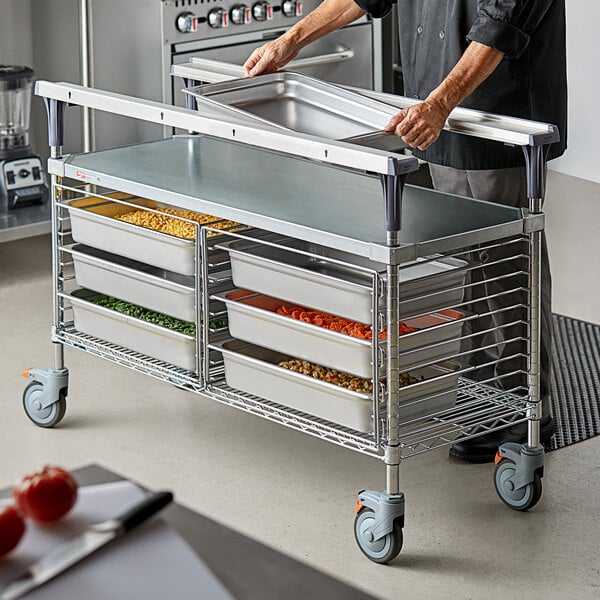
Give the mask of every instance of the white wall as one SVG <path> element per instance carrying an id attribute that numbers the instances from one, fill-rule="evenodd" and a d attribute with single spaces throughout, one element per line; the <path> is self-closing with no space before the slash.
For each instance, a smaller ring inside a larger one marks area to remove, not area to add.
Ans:
<path id="1" fill-rule="evenodd" d="M 31 5 L 31 0 L 0 0 L 0 64 L 26 66 L 33 68 L 33 51 Z"/>
<path id="2" fill-rule="evenodd" d="M 597 26 L 600 21 L 600 2 L 596 0 L 566 0 L 567 12 L 567 56 L 569 107 L 568 134 L 568 147 L 564 156 L 550 163 L 550 168 L 566 174 L 600 183 L 600 63 Z"/>

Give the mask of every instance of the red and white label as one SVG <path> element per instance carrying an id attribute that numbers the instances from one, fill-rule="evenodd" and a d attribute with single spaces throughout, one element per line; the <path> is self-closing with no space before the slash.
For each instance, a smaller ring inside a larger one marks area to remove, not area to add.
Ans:
<path id="1" fill-rule="evenodd" d="M 273 18 L 273 9 L 272 5 L 268 5 L 267 8 L 267 18 L 268 20 L 272 20 Z"/>
<path id="2" fill-rule="evenodd" d="M 298 1 L 296 4 L 296 14 L 297 16 L 301 16 L 303 12 L 303 5 L 301 1 Z"/>
<path id="3" fill-rule="evenodd" d="M 87 179 L 87 175 L 85 171 L 77 170 L 76 173 L 76 177 L 80 179 L 86 180 Z"/>

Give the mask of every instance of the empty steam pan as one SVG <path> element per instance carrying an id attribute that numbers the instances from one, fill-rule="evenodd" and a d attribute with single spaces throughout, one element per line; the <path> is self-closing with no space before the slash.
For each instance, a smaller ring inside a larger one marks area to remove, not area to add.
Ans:
<path id="1" fill-rule="evenodd" d="M 278 362 L 291 359 L 289 355 L 283 354 L 236 340 L 231 340 L 215 346 L 223 352 L 226 382 L 229 386 L 256 396 L 362 432 L 373 432 L 373 407 L 371 395 L 353 391 L 278 366 Z M 402 421 L 407 421 L 453 407 L 456 401 L 458 375 L 451 372 L 457 367 L 448 363 L 450 370 L 433 367 L 417 370 L 410 375 L 424 380 L 409 387 L 400 389 L 400 412 Z"/>
<path id="2" fill-rule="evenodd" d="M 243 290 L 238 290 L 217 295 L 227 306 L 229 331 L 232 337 L 335 369 L 347 372 L 368 379 L 372 378 L 373 347 L 371 341 L 357 338 L 289 317 L 278 314 L 276 310 L 283 305 L 293 306 L 281 300 Z M 418 365 L 446 360 L 459 351 L 463 314 L 456 311 L 448 311 L 444 314 L 431 314 L 403 321 L 418 331 L 400 336 L 400 369 L 406 371 Z M 385 341 L 381 340 L 381 347 L 385 349 Z"/>
<path id="3" fill-rule="evenodd" d="M 190 371 L 196 371 L 196 340 L 194 336 L 186 335 L 118 312 L 95 304 L 90 300 L 98 294 L 89 290 L 77 290 L 68 295 L 73 307 L 74 323 L 75 329 L 81 332 L 168 363 Z"/>
<path id="4" fill-rule="evenodd" d="M 288 130 L 329 139 L 354 141 L 359 144 L 396 150 L 406 146 L 392 133 L 381 133 L 383 129 L 399 109 L 334 85 L 302 74 L 290 72 L 277 72 L 256 77 L 239 79 L 187 88 L 182 91 L 197 98 L 200 113 L 202 103 L 223 108 L 235 115 L 252 118 L 258 122 Z"/>
<path id="5" fill-rule="evenodd" d="M 196 318 L 194 281 L 192 277 L 184 276 L 100 250 L 77 244 L 66 248 L 73 255 L 76 281 L 79 286 L 109 295 L 186 321 L 195 322 Z"/>
<path id="6" fill-rule="evenodd" d="M 70 202 L 68 206 L 72 230 L 72 237 L 77 242 L 177 273 L 189 276 L 195 274 L 195 241 L 176 237 L 157 231 L 116 219 L 115 217 L 136 209 L 130 206 L 107 201 L 99 202 L 98 198 L 86 198 Z M 139 208 L 156 208 L 163 205 L 147 200 Z"/>
<path id="7" fill-rule="evenodd" d="M 237 287 L 250 290 L 365 323 L 372 323 L 373 294 L 372 279 L 368 273 L 330 262 L 326 258 L 337 258 L 335 251 L 331 251 L 325 256 L 299 254 L 270 246 L 237 241 L 225 246 L 229 250 L 233 282 Z M 429 261 L 422 259 L 400 270 L 400 310 L 402 318 L 442 310 L 462 302 L 466 262 L 449 256 Z M 358 266 L 369 266 L 374 272 L 385 273 L 385 265 L 362 261 Z M 361 260 L 341 253 L 342 260 Z M 312 251 L 312 246 L 306 243 L 306 251 Z M 379 299 L 378 304 L 382 305 L 384 299 Z"/>

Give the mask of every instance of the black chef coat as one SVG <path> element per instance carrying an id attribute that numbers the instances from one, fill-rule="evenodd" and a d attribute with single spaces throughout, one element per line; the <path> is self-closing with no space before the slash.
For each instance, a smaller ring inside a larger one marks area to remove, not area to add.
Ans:
<path id="1" fill-rule="evenodd" d="M 494 71 L 460 106 L 544 122 L 558 126 L 561 140 L 550 147 L 548 159 L 560 156 L 566 148 L 566 113 L 565 0 L 397 0 L 401 60 L 406 96 L 423 99 L 440 84 L 461 57 L 470 41 L 475 41 L 505 53 L 505 57 Z M 439 139 L 425 151 L 414 150 L 415 155 L 427 161 L 461 169 L 491 169 L 523 166 L 524 159 L 522 150 L 495 142 L 443 132 Z M 357 4 L 375 18 L 386 16 L 395 0 L 354 0 Z"/>

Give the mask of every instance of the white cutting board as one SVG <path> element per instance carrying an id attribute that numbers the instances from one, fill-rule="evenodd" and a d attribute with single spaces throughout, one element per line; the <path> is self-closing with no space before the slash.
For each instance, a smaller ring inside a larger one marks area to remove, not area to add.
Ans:
<path id="1" fill-rule="evenodd" d="M 115 541 L 36 590 L 23 597 L 29 600 L 68 600 L 82 598 L 86 600 L 165 600 L 171 598 L 182 600 L 190 599 L 233 600 L 233 597 L 181 537 L 162 519 L 156 518 L 131 533 Z M 27 530 L 19 545 L 8 557 L 0 560 L 0 592 L 12 580 L 24 572 L 33 563 L 62 542 L 70 540 L 90 525 L 119 515 L 144 497 L 144 492 L 128 480 L 107 484 L 80 487 L 76 505 L 64 520 L 56 524 L 43 526 L 27 521 Z M 0 500 L 0 505 L 8 504 L 11 500 Z"/>

